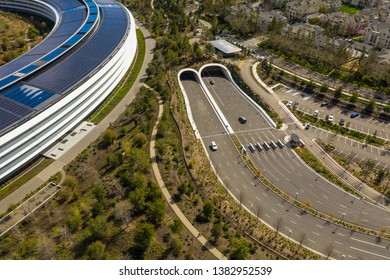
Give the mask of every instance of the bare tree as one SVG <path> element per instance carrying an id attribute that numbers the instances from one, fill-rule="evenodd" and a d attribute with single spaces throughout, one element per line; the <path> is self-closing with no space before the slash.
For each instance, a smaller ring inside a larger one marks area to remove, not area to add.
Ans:
<path id="1" fill-rule="evenodd" d="M 256 206 L 256 211 L 257 223 L 258 223 L 260 219 L 264 216 L 264 212 L 261 206 L 259 205 Z"/>
<path id="2" fill-rule="evenodd" d="M 279 232 L 284 225 L 284 221 L 283 218 L 280 217 L 276 219 L 275 225 L 276 233 L 275 238 L 279 233 Z"/>
<path id="3" fill-rule="evenodd" d="M 332 257 L 332 256 L 334 252 L 334 247 L 332 243 L 331 243 L 325 247 L 324 252 L 326 256 L 326 260 L 327 260 Z"/>
<path id="4" fill-rule="evenodd" d="M 299 247 L 298 248 L 296 252 L 297 253 L 298 253 L 303 244 L 306 240 L 306 234 L 305 232 L 301 232 L 298 236 Z"/>
<path id="5" fill-rule="evenodd" d="M 243 191 L 239 191 L 238 200 L 239 198 L 240 208 L 242 208 L 242 203 L 244 202 L 245 198 L 245 193 Z"/>

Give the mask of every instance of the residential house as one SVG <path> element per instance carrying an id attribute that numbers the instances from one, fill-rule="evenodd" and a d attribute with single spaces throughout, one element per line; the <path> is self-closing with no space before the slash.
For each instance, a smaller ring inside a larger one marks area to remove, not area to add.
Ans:
<path id="1" fill-rule="evenodd" d="M 292 21 L 297 20 L 301 20 L 306 16 L 318 12 L 320 1 L 318 0 L 295 0 L 288 2 L 286 5 L 285 11 L 288 18 L 288 19 Z"/>
<path id="2" fill-rule="evenodd" d="M 378 21 L 374 21 L 368 25 L 365 31 L 364 38 L 364 43 L 368 44 L 376 48 L 383 49 L 390 49 L 390 25 L 387 23 L 382 22 Z"/>

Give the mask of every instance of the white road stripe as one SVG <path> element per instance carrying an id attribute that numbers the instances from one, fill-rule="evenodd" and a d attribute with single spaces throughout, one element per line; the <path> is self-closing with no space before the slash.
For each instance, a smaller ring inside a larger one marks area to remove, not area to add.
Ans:
<path id="1" fill-rule="evenodd" d="M 385 248 L 387 247 L 383 246 L 369 242 L 363 240 L 357 239 L 352 237 L 351 239 L 356 241 L 359 242 L 373 246 L 381 248 Z"/>
<path id="2" fill-rule="evenodd" d="M 373 255 L 378 256 L 383 258 L 388 259 L 390 260 L 390 258 L 382 255 L 371 252 L 361 249 L 354 247 L 351 246 L 350 248 L 355 250 L 367 253 Z"/>
<path id="3" fill-rule="evenodd" d="M 318 236 L 320 236 L 320 234 L 313 231 L 313 235 L 314 234 Z"/>

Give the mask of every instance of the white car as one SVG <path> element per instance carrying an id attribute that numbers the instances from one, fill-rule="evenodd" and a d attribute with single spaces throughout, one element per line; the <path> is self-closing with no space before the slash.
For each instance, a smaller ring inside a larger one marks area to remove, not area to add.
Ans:
<path id="1" fill-rule="evenodd" d="M 319 112 L 320 111 L 316 110 L 313 112 L 313 116 L 318 116 Z"/>
<path id="2" fill-rule="evenodd" d="M 287 107 L 291 107 L 293 104 L 293 102 L 292 101 L 288 101 L 286 105 Z"/>
<path id="3" fill-rule="evenodd" d="M 327 122 L 333 122 L 334 120 L 334 116 L 335 115 L 332 114 L 328 115 L 327 120 Z"/>
<path id="4" fill-rule="evenodd" d="M 215 141 L 212 141 L 210 146 L 213 151 L 216 151 L 218 149 L 217 145 Z"/>

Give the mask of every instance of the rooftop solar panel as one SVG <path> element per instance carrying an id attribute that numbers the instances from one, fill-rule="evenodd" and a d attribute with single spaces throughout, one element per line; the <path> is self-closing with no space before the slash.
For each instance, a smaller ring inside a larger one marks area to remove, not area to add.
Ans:
<path id="1" fill-rule="evenodd" d="M 18 104 L 10 100 L 0 97 L 0 107 L 1 109 L 9 112 L 17 116 L 23 117 L 27 116 L 33 112 L 33 110 L 24 106 Z"/>
<path id="2" fill-rule="evenodd" d="M 33 87 L 28 85 L 23 85 L 21 86 L 17 85 L 12 87 L 3 93 L 4 96 L 25 105 L 31 108 L 35 108 L 36 107 L 47 100 L 55 94 L 40 89 L 40 88 Z"/>
<path id="3" fill-rule="evenodd" d="M 102 8 L 101 19 L 101 23 L 94 36 L 89 39 L 88 44 L 85 44 L 70 56 L 62 60 L 60 64 L 51 66 L 48 71 L 25 82 L 30 85 L 38 87 L 57 94 L 63 94 L 69 89 L 84 79 L 100 65 L 116 48 L 122 39 L 128 27 L 128 17 L 124 10 L 120 9 L 106 8 Z M 111 31 L 116 29 L 116 33 Z"/>
<path id="4" fill-rule="evenodd" d="M 3 130 L 4 129 L 10 126 L 17 121 L 21 119 L 19 116 L 14 115 L 8 111 L 3 110 L 0 106 L 0 126 Z"/>

